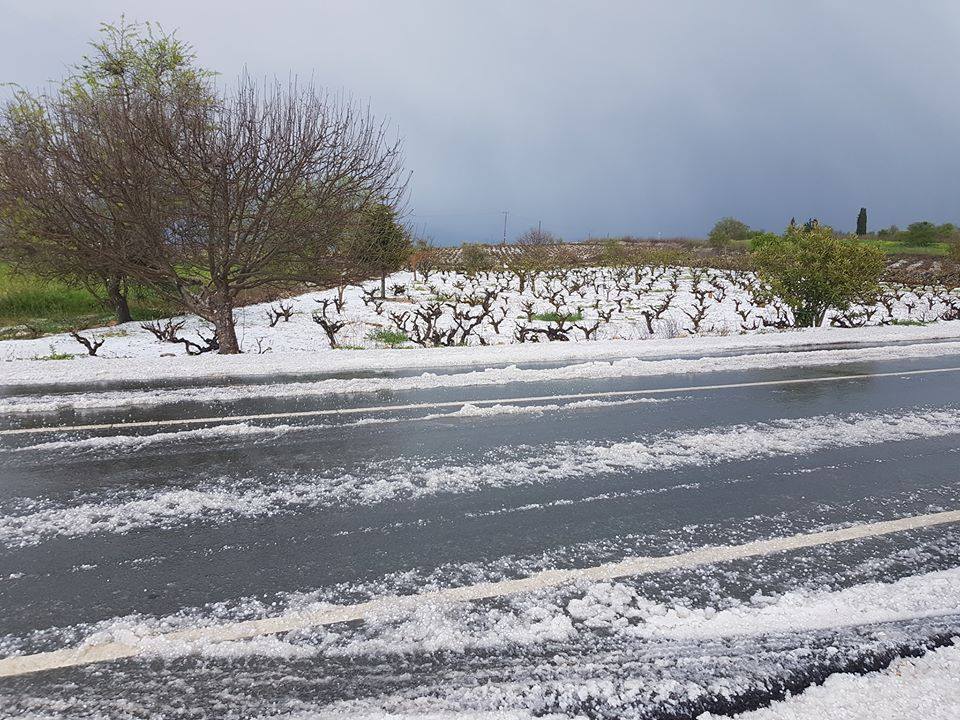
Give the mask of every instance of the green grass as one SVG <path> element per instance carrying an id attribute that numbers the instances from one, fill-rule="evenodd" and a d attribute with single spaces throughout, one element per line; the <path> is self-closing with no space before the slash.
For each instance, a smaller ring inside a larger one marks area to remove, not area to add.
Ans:
<path id="1" fill-rule="evenodd" d="M 558 323 L 563 322 L 577 322 L 582 321 L 583 317 L 582 310 L 575 313 L 568 313 L 564 314 L 555 312 L 550 312 L 534 314 L 529 316 L 529 320 L 533 321 L 554 322 Z"/>
<path id="2" fill-rule="evenodd" d="M 895 240 L 865 240 L 864 242 L 878 248 L 888 255 L 898 255 L 902 254 L 915 255 L 945 256 L 949 254 L 950 248 L 950 244 L 943 242 L 938 242 L 923 246 L 911 245 Z"/>
<path id="3" fill-rule="evenodd" d="M 889 324 L 897 326 L 924 326 L 930 323 L 913 319 L 892 319 Z"/>
<path id="4" fill-rule="evenodd" d="M 396 346 L 409 341 L 409 337 L 405 333 L 385 328 L 382 328 L 371 332 L 368 336 L 369 339 L 390 346 Z"/>
<path id="5" fill-rule="evenodd" d="M 71 330 L 110 325 L 115 317 L 87 290 L 54 280 L 44 280 L 32 274 L 19 271 L 6 264 L 0 263 L 0 340 L 18 337 L 37 337 Z M 135 289 L 130 293 L 129 302 L 135 320 L 146 320 L 176 315 L 176 310 L 152 293 Z"/>

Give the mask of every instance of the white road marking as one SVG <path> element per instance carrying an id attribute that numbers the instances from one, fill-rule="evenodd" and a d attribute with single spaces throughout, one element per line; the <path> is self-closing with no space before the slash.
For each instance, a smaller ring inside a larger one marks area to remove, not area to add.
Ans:
<path id="1" fill-rule="evenodd" d="M 235 641 L 315 627 L 363 620 L 373 615 L 411 609 L 422 603 L 474 601 L 561 586 L 576 581 L 602 581 L 717 563 L 931 527 L 960 521 L 960 509 L 885 521 L 861 524 L 845 528 L 751 542 L 738 545 L 707 547 L 680 554 L 657 557 L 634 557 L 615 563 L 581 569 L 549 570 L 525 578 L 451 588 L 406 596 L 391 596 L 353 605 L 337 606 L 315 611 L 296 612 L 274 617 L 176 631 L 145 638 L 154 649 L 158 643 L 183 644 Z M 149 650 L 143 646 L 121 642 L 110 642 L 0 659 L 0 677 L 13 677 L 49 670 L 135 657 Z"/>
<path id="2" fill-rule="evenodd" d="M 951 367 L 877 373 L 850 374 L 808 378 L 801 378 L 681 387 L 656 388 L 616 391 L 605 391 L 526 397 L 446 401 L 406 404 L 252 414 L 94 424 L 16 428 L 0 429 L 0 436 L 64 432 L 111 430 L 130 428 L 139 428 L 314 417 L 457 407 L 468 405 L 479 406 L 551 401 L 576 400 L 707 391 L 755 387 L 796 385 L 875 378 L 912 376 L 960 371 L 960 367 Z"/>

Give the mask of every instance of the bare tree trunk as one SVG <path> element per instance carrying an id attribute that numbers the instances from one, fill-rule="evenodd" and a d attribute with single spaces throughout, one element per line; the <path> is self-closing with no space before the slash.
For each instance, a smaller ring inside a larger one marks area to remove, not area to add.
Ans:
<path id="1" fill-rule="evenodd" d="M 116 319 L 118 323 L 127 323 L 133 320 L 129 306 L 123 277 L 119 275 L 112 275 L 107 278 L 106 283 L 107 301 L 115 313 Z"/>
<path id="2" fill-rule="evenodd" d="M 381 298 L 386 300 L 386 271 L 382 269 L 381 274 Z"/>
<path id="3" fill-rule="evenodd" d="M 237 337 L 236 332 L 232 301 L 228 298 L 218 299 L 217 305 L 213 309 L 211 321 L 214 325 L 219 345 L 218 354 L 239 354 L 241 351 Z"/>

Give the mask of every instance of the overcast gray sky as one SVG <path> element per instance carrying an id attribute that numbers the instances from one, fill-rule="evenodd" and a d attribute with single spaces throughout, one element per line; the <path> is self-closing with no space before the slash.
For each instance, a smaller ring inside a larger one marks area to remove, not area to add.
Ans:
<path id="1" fill-rule="evenodd" d="M 230 78 L 246 67 L 253 75 L 312 76 L 327 87 L 349 90 L 389 118 L 405 140 L 406 164 L 411 171 L 410 220 L 440 243 L 500 240 L 505 209 L 510 238 L 542 219 L 544 227 L 572 240 L 592 234 L 703 235 L 718 217 L 733 214 L 755 227 L 780 230 L 790 218 L 818 217 L 840 228 L 852 229 L 859 206 L 868 206 L 871 228 L 922 219 L 959 221 L 958 131 L 960 127 L 960 4 L 955 0 L 830 2 L 813 0 L 514 1 L 504 0 L 263 1 L 181 0 L 0 0 L 0 80 L 34 87 L 59 77 L 81 56 L 101 21 L 154 20 L 194 45 L 202 64 Z"/>

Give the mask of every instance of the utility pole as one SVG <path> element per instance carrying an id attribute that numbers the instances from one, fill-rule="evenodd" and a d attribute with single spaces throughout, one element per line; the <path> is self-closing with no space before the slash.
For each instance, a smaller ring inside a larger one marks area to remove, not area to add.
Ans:
<path id="1" fill-rule="evenodd" d="M 503 235 L 503 244 L 506 245 L 507 231 L 507 216 L 509 211 L 501 211 L 504 216 Z"/>

